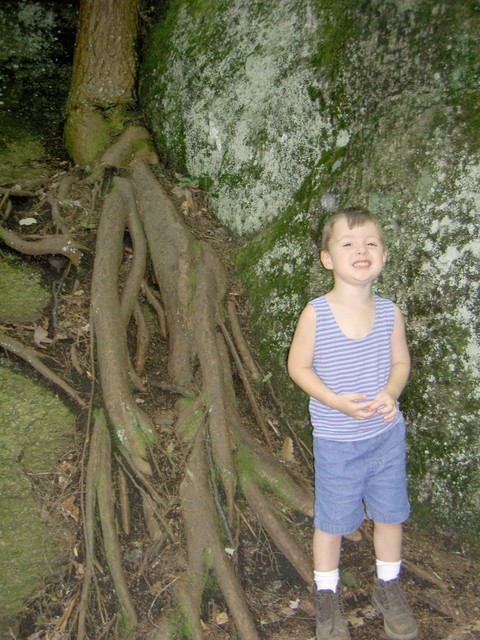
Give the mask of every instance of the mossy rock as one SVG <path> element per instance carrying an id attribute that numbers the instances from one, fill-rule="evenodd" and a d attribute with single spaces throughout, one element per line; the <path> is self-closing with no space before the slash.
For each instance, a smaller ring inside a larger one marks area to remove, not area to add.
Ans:
<path id="1" fill-rule="evenodd" d="M 54 531 L 49 527 L 32 492 L 32 481 L 36 474 L 51 474 L 57 459 L 70 446 L 74 422 L 72 414 L 54 394 L 0 360 L 0 460 L 0 576 L 0 639 L 12 638 L 10 628 L 15 636 L 16 618 L 26 597 L 37 589 L 41 589 L 44 581 L 56 571 L 60 562 L 64 561 L 68 550 L 66 541 L 57 525 Z"/>
<path id="2" fill-rule="evenodd" d="M 41 284 L 41 271 L 34 266 L 0 259 L 0 322 L 9 324 L 26 323 L 38 320 L 51 298 L 50 292 Z"/>

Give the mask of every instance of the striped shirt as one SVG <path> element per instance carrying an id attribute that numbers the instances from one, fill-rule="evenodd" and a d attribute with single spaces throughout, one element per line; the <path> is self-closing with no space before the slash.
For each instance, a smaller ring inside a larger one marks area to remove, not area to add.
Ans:
<path id="1" fill-rule="evenodd" d="M 366 400 L 373 400 L 378 392 L 386 386 L 391 371 L 391 337 L 394 325 L 394 306 L 391 301 L 375 295 L 375 320 L 372 329 L 368 335 L 360 339 L 353 339 L 345 336 L 336 322 L 326 298 L 322 296 L 310 301 L 316 312 L 316 326 L 314 354 L 312 368 L 325 385 L 336 394 L 355 393 L 366 393 Z M 385 423 L 382 414 L 376 414 L 364 420 L 357 420 L 325 405 L 311 397 L 309 403 L 310 415 L 314 436 L 330 440 L 345 441 L 364 440 L 378 435 L 386 431 L 402 418 L 400 411 L 393 422 Z"/>

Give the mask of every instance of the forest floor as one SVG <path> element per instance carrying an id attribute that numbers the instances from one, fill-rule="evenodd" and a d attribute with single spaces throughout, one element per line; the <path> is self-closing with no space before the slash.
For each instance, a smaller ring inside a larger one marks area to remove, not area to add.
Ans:
<path id="1" fill-rule="evenodd" d="M 153 544 L 142 526 L 138 526 L 133 502 L 127 524 L 121 523 L 122 554 L 127 568 L 127 578 L 140 621 L 134 635 L 135 639 L 147 638 L 159 618 L 172 603 L 171 586 L 186 566 L 185 550 L 182 545 L 179 491 L 185 460 L 173 430 L 175 403 L 179 396 L 168 387 L 166 342 L 157 331 L 152 331 L 146 367 L 150 377 L 145 393 L 136 393 L 136 400 L 153 419 L 160 437 L 154 455 L 163 490 L 171 506 L 167 519 L 177 539 L 164 539 Z M 403 585 L 419 622 L 421 640 L 480 640 L 480 562 L 466 556 L 456 535 L 435 530 L 424 531 L 411 522 L 405 526 Z M 75 239 L 87 248 L 80 267 L 65 274 L 66 262 L 49 257 L 24 257 L 42 267 L 49 287 L 63 278 L 61 292 L 55 305 L 56 329 L 52 325 L 52 307 L 37 325 L 43 332 L 21 325 L 2 326 L 6 333 L 54 358 L 56 371 L 87 399 L 95 372 L 92 365 L 89 329 L 90 284 L 97 221 L 88 190 L 79 185 L 68 196 L 70 207 L 63 206 L 64 219 L 74 231 Z M 63 531 L 69 542 L 71 556 L 41 593 L 34 594 L 25 605 L 20 626 L 22 639 L 37 640 L 74 638 L 69 632 L 69 616 L 84 576 L 82 513 L 82 484 L 85 455 L 86 413 L 71 405 L 78 414 L 78 431 L 71 449 L 58 463 L 55 476 L 38 478 L 34 488 L 51 524 Z M 274 546 L 245 505 L 240 518 L 240 545 L 232 556 L 261 636 L 264 640 L 315 639 L 315 621 L 310 584 L 306 584 Z M 352 640 L 385 639 L 382 620 L 375 612 L 370 602 L 374 562 L 370 523 L 364 522 L 355 539 L 344 539 L 342 555 L 343 597 Z M 222 259 L 229 275 L 229 290 L 237 299 L 244 330 L 248 337 L 248 308 L 241 285 L 236 281 L 231 255 L 236 243 L 209 213 L 207 200 L 198 188 L 165 171 L 157 174 L 175 200 L 193 233 L 211 243 Z M 286 455 L 284 422 L 287 411 L 267 391 L 258 399 L 272 430 L 272 448 L 294 476 L 312 485 L 312 468 L 296 448 Z M 202 618 L 206 640 L 237 639 L 224 601 L 214 584 L 206 588 Z M 99 573 L 97 588 L 102 592 L 106 611 L 103 620 L 88 622 L 98 630 L 95 638 L 117 638 L 116 623 L 107 613 L 116 608 L 108 572 Z M 311 521 L 302 515 L 285 514 L 289 526 L 310 555 L 311 549 Z M 38 216 L 38 194 L 22 200 L 22 206 L 10 213 L 8 224 L 18 229 L 18 220 L 31 214 L 34 207 Z M 255 425 L 246 402 L 242 419 L 254 430 Z M 45 187 L 42 197 L 45 204 L 49 187 Z"/>

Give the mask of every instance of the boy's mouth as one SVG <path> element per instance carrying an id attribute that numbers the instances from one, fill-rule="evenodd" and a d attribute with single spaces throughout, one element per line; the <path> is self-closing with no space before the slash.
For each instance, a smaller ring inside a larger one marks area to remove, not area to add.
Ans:
<path id="1" fill-rule="evenodd" d="M 353 263 L 353 266 L 357 268 L 365 268 L 370 266 L 370 262 L 368 261 L 357 261 Z"/>

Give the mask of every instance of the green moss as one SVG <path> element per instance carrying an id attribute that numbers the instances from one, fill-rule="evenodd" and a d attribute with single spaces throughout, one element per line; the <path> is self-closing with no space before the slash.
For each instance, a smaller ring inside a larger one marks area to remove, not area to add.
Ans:
<path id="1" fill-rule="evenodd" d="M 187 442 L 192 442 L 204 418 L 204 411 L 203 407 L 191 412 L 187 420 L 183 422 L 180 429 L 177 423 L 177 433 L 178 437 Z"/>
<path id="2" fill-rule="evenodd" d="M 169 618 L 169 633 L 168 637 L 177 640 L 191 640 L 193 637 L 193 631 L 190 619 L 190 613 L 188 609 L 185 605 L 177 603 L 176 607 L 173 613 Z"/>
<path id="3" fill-rule="evenodd" d="M 48 170 L 45 160 L 46 153 L 44 145 L 40 137 L 28 133 L 23 130 L 16 129 L 15 132 L 11 132 L 12 138 L 6 137 L 0 143 L 0 175 L 16 180 L 28 178 L 44 176 L 48 174 Z"/>
<path id="4" fill-rule="evenodd" d="M 277 479 L 278 475 L 274 479 L 262 465 L 261 461 L 255 458 L 249 448 L 241 444 L 238 444 L 235 460 L 240 486 L 244 486 L 244 483 L 252 481 L 260 488 L 277 497 L 284 505 L 289 506 L 293 509 L 298 509 L 298 504 L 292 501 L 291 496 L 292 494 L 287 485 L 293 481 L 286 475 L 284 481 Z M 285 517 L 280 512 L 279 517 Z"/>
<path id="5" fill-rule="evenodd" d="M 10 621 L 15 628 L 14 616 L 21 610 L 25 597 L 42 586 L 44 580 L 64 557 L 66 547 L 60 531 L 50 531 L 40 515 L 40 508 L 32 494 L 31 475 L 51 473 L 57 458 L 69 445 L 73 426 L 73 417 L 63 404 L 49 391 L 42 388 L 4 362 L 0 369 L 0 431 L 2 439 L 0 450 L 0 510 L 2 515 L 0 526 L 0 570 L 2 577 L 0 588 L 0 635 L 7 632 Z"/>
<path id="6" fill-rule="evenodd" d="M 51 298 L 50 292 L 41 285 L 41 271 L 35 267 L 0 259 L 0 322 L 7 323 L 25 323 L 38 320 Z"/>

